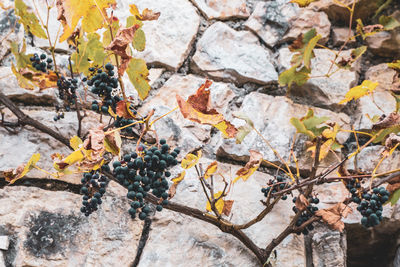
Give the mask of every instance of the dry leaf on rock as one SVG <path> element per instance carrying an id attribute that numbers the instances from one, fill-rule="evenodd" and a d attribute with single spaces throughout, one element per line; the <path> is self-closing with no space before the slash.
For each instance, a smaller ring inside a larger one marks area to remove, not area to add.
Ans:
<path id="1" fill-rule="evenodd" d="M 378 122 L 374 123 L 372 128 L 375 130 L 383 129 L 395 126 L 400 125 L 400 115 L 396 112 L 394 112 L 386 116 L 383 115 Z"/>
<path id="2" fill-rule="evenodd" d="M 249 152 L 250 154 L 250 158 L 248 162 L 245 166 L 245 167 L 239 169 L 236 173 L 237 177 L 233 180 L 234 183 L 240 179 L 242 179 L 245 181 L 258 169 L 263 159 L 263 155 L 259 152 L 255 150 L 251 150 Z"/>
<path id="3" fill-rule="evenodd" d="M 341 220 L 341 218 L 346 218 L 348 214 L 352 213 L 352 209 L 348 206 L 343 203 L 339 203 L 327 209 L 318 210 L 315 214 L 320 217 L 322 217 L 322 220 L 328 224 L 332 230 L 339 230 L 341 233 L 344 229 L 344 224 Z"/>
<path id="4" fill-rule="evenodd" d="M 298 210 L 301 211 L 305 210 L 309 204 L 309 202 L 302 193 L 301 195 L 299 195 L 296 199 L 295 205 Z"/>
<path id="5" fill-rule="evenodd" d="M 170 180 L 173 182 L 169 190 L 169 199 L 173 198 L 176 193 L 176 190 L 178 185 L 184 178 L 186 174 L 186 172 L 184 169 L 178 176 Z"/>
<path id="6" fill-rule="evenodd" d="M 231 212 L 232 207 L 234 202 L 234 200 L 226 200 L 225 199 L 224 204 L 222 212 L 224 214 L 227 216 L 229 216 Z"/>

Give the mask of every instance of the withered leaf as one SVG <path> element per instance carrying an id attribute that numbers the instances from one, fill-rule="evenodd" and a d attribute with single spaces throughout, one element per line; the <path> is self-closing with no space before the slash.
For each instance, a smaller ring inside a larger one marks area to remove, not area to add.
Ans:
<path id="1" fill-rule="evenodd" d="M 255 150 L 251 150 L 249 151 L 250 155 L 250 159 L 249 160 L 244 167 L 239 169 L 236 173 L 237 177 L 233 180 L 234 183 L 240 179 L 242 179 L 245 181 L 257 170 L 261 163 L 263 159 L 263 155 L 259 152 Z"/>
<path id="2" fill-rule="evenodd" d="M 378 122 L 374 123 L 372 128 L 375 130 L 383 129 L 395 126 L 400 124 L 400 116 L 397 112 L 393 112 L 387 116 L 382 115 L 380 119 Z"/>
<path id="3" fill-rule="evenodd" d="M 120 117 L 127 119 L 132 119 L 137 117 L 132 113 L 132 112 L 130 109 L 131 103 L 130 103 L 126 101 L 122 100 L 117 103 L 116 110 L 116 114 Z"/>
<path id="4" fill-rule="evenodd" d="M 327 223 L 330 228 L 334 230 L 338 230 L 342 232 L 344 228 L 344 224 L 341 220 L 341 218 L 346 218 L 348 214 L 352 213 L 352 209 L 348 206 L 343 203 L 337 203 L 337 204 L 327 209 L 318 210 L 315 214 L 320 217 L 322 217 L 322 220 Z"/>
<path id="5" fill-rule="evenodd" d="M 172 179 L 173 184 L 171 186 L 169 190 L 169 199 L 173 198 L 176 193 L 177 187 L 179 184 L 184 178 L 186 174 L 186 172 L 184 169 L 178 176 Z"/>
<path id="6" fill-rule="evenodd" d="M 232 207 L 234 202 L 234 200 L 224 200 L 224 204 L 222 212 L 224 214 L 227 216 L 229 216 L 231 212 Z"/>
<path id="7" fill-rule="evenodd" d="M 296 199 L 295 205 L 298 210 L 301 211 L 305 210 L 309 204 L 309 202 L 305 197 L 303 194 L 300 194 Z"/>
<path id="8" fill-rule="evenodd" d="M 145 21 L 157 20 L 159 17 L 161 13 L 159 12 L 155 12 L 152 10 L 150 10 L 146 8 L 146 9 L 143 10 L 140 20 Z"/>

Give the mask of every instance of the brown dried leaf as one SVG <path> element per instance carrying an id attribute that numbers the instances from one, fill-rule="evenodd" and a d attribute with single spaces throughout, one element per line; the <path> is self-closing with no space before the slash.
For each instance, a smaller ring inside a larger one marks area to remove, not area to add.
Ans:
<path id="1" fill-rule="evenodd" d="M 89 134 L 88 136 L 83 143 L 83 148 L 87 150 L 99 151 L 103 151 L 105 150 L 104 145 L 104 141 L 105 135 L 103 129 L 103 125 L 102 125 L 97 128 L 96 128 L 89 130 Z"/>
<path id="2" fill-rule="evenodd" d="M 393 112 L 387 116 L 383 115 L 381 117 L 378 122 L 374 123 L 372 128 L 375 130 L 383 129 L 399 125 L 400 123 L 400 116 L 397 112 Z"/>
<path id="3" fill-rule="evenodd" d="M 327 209 L 318 210 L 315 214 L 320 217 L 322 217 L 322 220 L 328 224 L 333 230 L 338 230 L 342 232 L 344 228 L 344 224 L 341 220 L 341 218 L 346 218 L 348 214 L 352 213 L 352 209 L 348 206 L 343 203 L 337 203 L 337 204 Z"/>
<path id="4" fill-rule="evenodd" d="M 386 140 L 385 143 L 385 148 L 388 152 L 389 151 L 395 147 L 396 145 L 400 143 L 400 136 L 397 135 L 393 133 L 392 132 Z"/>
<path id="5" fill-rule="evenodd" d="M 157 20 L 159 17 L 161 13 L 159 12 L 155 12 L 146 8 L 146 9 L 143 10 L 140 20 L 145 21 Z"/>
<path id="6" fill-rule="evenodd" d="M 224 204 L 222 212 L 224 214 L 227 216 L 229 216 L 231 212 L 232 207 L 234 202 L 234 200 L 224 200 Z"/>
<path id="7" fill-rule="evenodd" d="M 386 186 L 386 190 L 389 191 L 390 195 L 391 194 L 398 190 L 399 188 L 400 190 L 400 182 L 398 183 L 389 184 Z M 400 179 L 400 176 L 399 177 Z"/>
<path id="8" fill-rule="evenodd" d="M 116 110 L 116 114 L 120 117 L 122 117 L 126 119 L 131 119 L 136 118 L 134 114 L 130 111 L 129 106 L 130 108 L 131 103 L 130 103 L 126 101 L 122 100 L 117 103 Z"/>
<path id="9" fill-rule="evenodd" d="M 299 34 L 297 38 L 296 38 L 290 46 L 289 44 L 289 49 L 292 53 L 293 52 L 298 49 L 302 48 L 304 44 L 303 43 L 303 34 Z"/>
<path id="10" fill-rule="evenodd" d="M 303 194 L 300 194 L 297 198 L 295 204 L 296 208 L 300 211 L 302 211 L 306 209 L 309 204 L 309 202 L 305 197 Z"/>
<path id="11" fill-rule="evenodd" d="M 363 27 L 363 32 L 366 34 L 374 32 L 378 30 L 383 30 L 384 28 L 384 26 L 380 24 L 376 24 L 374 25 L 368 25 Z"/>
<path id="12" fill-rule="evenodd" d="M 245 181 L 257 170 L 261 163 L 263 159 L 263 155 L 259 152 L 255 150 L 249 150 L 250 156 L 250 158 L 248 162 L 244 167 L 239 169 L 236 173 L 237 177 L 233 180 L 234 184 L 237 180 L 242 179 Z"/>

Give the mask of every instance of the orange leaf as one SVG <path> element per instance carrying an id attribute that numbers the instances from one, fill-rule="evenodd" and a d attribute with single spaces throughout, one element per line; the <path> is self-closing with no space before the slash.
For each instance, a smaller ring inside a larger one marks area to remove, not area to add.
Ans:
<path id="1" fill-rule="evenodd" d="M 261 163 L 263 159 L 261 153 L 255 150 L 250 150 L 250 158 L 247 164 L 243 168 L 239 169 L 236 173 L 237 176 L 233 182 L 235 183 L 237 180 L 242 179 L 245 181 L 257 170 Z"/>
<path id="2" fill-rule="evenodd" d="M 117 103 L 116 110 L 116 114 L 120 117 L 124 117 L 122 118 L 129 119 L 136 118 L 135 116 L 130 109 L 130 106 L 132 104 L 123 100 Z"/>
<path id="3" fill-rule="evenodd" d="M 222 213 L 225 214 L 227 216 L 229 216 L 230 213 L 234 202 L 234 200 L 226 200 L 225 199 L 223 208 Z"/>
<path id="4" fill-rule="evenodd" d="M 140 19 L 140 20 L 145 21 L 157 20 L 159 17 L 161 13 L 159 12 L 155 12 L 146 8 L 146 9 L 143 10 L 142 15 Z"/>
<path id="5" fill-rule="evenodd" d="M 210 178 L 217 170 L 218 164 L 217 166 L 217 161 L 212 162 L 208 167 L 207 166 L 204 176 L 205 180 L 206 179 Z"/>
<path id="6" fill-rule="evenodd" d="M 327 209 L 318 210 L 315 214 L 320 217 L 322 217 L 322 220 L 328 224 L 333 230 L 339 230 L 341 233 L 344 229 L 344 224 L 341 220 L 341 218 L 345 218 L 348 214 L 352 213 L 352 209 L 348 206 L 343 203 L 339 203 Z"/>

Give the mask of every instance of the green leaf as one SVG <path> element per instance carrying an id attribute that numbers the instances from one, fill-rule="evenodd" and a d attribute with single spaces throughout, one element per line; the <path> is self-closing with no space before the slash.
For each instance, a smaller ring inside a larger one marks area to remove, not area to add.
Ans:
<path id="1" fill-rule="evenodd" d="M 398 124 L 397 126 L 393 126 L 385 129 L 377 136 L 373 142 L 375 144 L 383 142 L 385 140 L 386 136 L 390 134 L 391 133 L 396 133 L 396 134 L 400 132 L 400 127 Z M 376 134 L 377 132 L 373 131 L 372 134 Z"/>
<path id="2" fill-rule="evenodd" d="M 400 189 L 399 189 L 395 191 L 391 196 L 389 200 L 392 206 L 393 206 L 397 203 L 400 198 Z"/>
<path id="3" fill-rule="evenodd" d="M 392 30 L 400 26 L 400 22 L 394 18 L 390 16 L 381 15 L 379 19 L 379 24 L 383 25 L 385 30 Z"/>
<path id="4" fill-rule="evenodd" d="M 254 124 L 252 120 L 246 115 L 240 112 L 237 112 L 232 115 L 235 117 L 246 121 L 246 124 L 242 126 L 239 127 L 236 136 L 236 143 L 239 144 L 243 141 L 246 136 L 253 130 L 254 126 Z"/>
<path id="5" fill-rule="evenodd" d="M 149 72 L 145 61 L 141 59 L 133 58 L 132 58 L 129 63 L 128 67 L 126 71 L 130 80 L 134 86 L 138 93 L 140 98 L 143 100 L 147 97 L 149 92 L 151 88 L 149 84 L 149 80 L 148 78 Z"/>
<path id="6" fill-rule="evenodd" d="M 293 83 L 295 83 L 299 86 L 301 86 L 305 84 L 309 78 L 310 72 L 310 70 L 305 67 L 304 66 L 301 70 L 297 71 L 297 66 L 294 66 L 289 69 L 281 73 L 278 80 L 281 86 L 288 85 L 290 88 Z"/>
<path id="7" fill-rule="evenodd" d="M 83 73 L 87 76 L 89 73 L 88 68 L 92 65 L 99 65 L 99 66 L 103 65 L 104 60 L 106 56 L 103 45 L 100 41 L 100 36 L 96 33 L 91 33 L 87 35 L 87 41 L 83 36 L 78 40 L 79 44 L 77 48 L 77 51 L 72 54 L 71 58 L 74 63 L 74 71 Z"/>
<path id="8" fill-rule="evenodd" d="M 303 119 L 303 123 L 307 129 L 312 129 L 321 124 L 329 119 L 329 117 L 316 117 L 314 116 L 304 120 Z"/>
<path id="9" fill-rule="evenodd" d="M 318 42 L 322 37 L 321 35 L 316 35 L 318 36 L 313 37 L 307 44 L 304 50 L 304 54 L 303 58 L 304 62 L 304 66 L 309 69 L 310 69 L 311 60 L 314 56 L 313 50 Z"/>
<path id="10" fill-rule="evenodd" d="M 352 55 L 352 59 L 353 63 L 355 61 L 365 53 L 367 49 L 367 46 L 362 46 L 357 48 L 356 48 L 352 50 L 351 55 Z"/>
<path id="11" fill-rule="evenodd" d="M 34 13 L 32 12 L 28 12 L 28 8 L 26 4 L 21 0 L 15 0 L 15 14 L 21 19 L 19 20 L 24 26 L 25 30 L 30 32 L 34 35 L 40 38 L 47 39 L 47 36 L 45 32 L 41 26 L 38 19 Z"/>
<path id="12" fill-rule="evenodd" d="M 291 118 L 290 121 L 292 125 L 296 128 L 298 133 L 302 133 L 307 135 L 308 136 L 312 138 L 315 138 L 315 136 L 311 131 L 307 130 L 307 129 L 303 123 L 297 118 Z"/>
<path id="13" fill-rule="evenodd" d="M 31 55 L 27 55 L 25 54 L 26 50 L 26 45 L 25 40 L 24 38 L 21 51 L 19 51 L 18 46 L 18 44 L 14 42 L 12 43 L 11 44 L 11 51 L 13 54 L 16 60 L 18 70 L 19 69 L 24 68 L 30 65 L 31 65 L 30 57 L 33 55 L 29 54 Z"/>
<path id="14" fill-rule="evenodd" d="M 313 28 L 312 29 L 306 32 L 303 36 L 303 43 L 306 44 L 312 40 L 317 34 L 316 30 L 317 29 Z"/>
<path id="15" fill-rule="evenodd" d="M 105 48 L 106 47 L 112 42 L 111 35 L 109 29 L 105 31 L 104 30 L 102 42 Z M 118 18 L 112 21 L 111 28 L 114 36 L 118 31 L 120 27 Z"/>
<path id="16" fill-rule="evenodd" d="M 132 43 L 133 48 L 140 52 L 145 50 L 146 42 L 145 34 L 143 30 L 141 29 L 139 29 L 135 32 L 134 37 Z"/>

